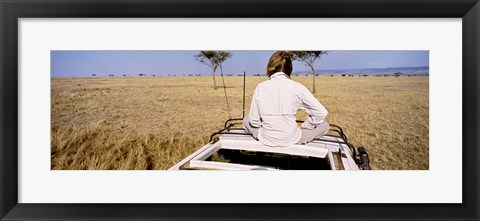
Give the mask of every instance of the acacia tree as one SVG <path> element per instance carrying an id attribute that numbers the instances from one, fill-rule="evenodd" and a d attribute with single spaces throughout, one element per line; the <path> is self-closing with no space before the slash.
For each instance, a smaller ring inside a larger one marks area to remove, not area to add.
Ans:
<path id="1" fill-rule="evenodd" d="M 200 53 L 194 56 L 196 60 L 210 67 L 212 71 L 212 75 L 214 83 L 214 89 L 218 89 L 217 88 L 215 77 L 215 73 L 218 67 L 233 55 L 229 52 L 223 51 L 201 51 Z"/>
<path id="2" fill-rule="evenodd" d="M 327 51 L 291 51 L 289 52 L 288 52 L 292 59 L 295 60 L 302 62 L 307 66 L 311 68 L 313 75 L 313 86 L 312 93 L 316 93 L 316 89 L 315 84 L 316 74 L 314 65 L 315 61 L 321 57 L 321 56 L 326 54 L 329 52 Z"/>

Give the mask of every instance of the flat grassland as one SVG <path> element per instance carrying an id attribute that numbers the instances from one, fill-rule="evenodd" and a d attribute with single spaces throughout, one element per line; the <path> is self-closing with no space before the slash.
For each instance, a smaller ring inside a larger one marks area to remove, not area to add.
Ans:
<path id="1" fill-rule="evenodd" d="M 111 77 L 109 78 L 51 78 L 51 168 L 55 170 L 95 170 L 167 169 L 207 143 L 211 134 L 221 129 L 228 115 L 223 88 L 213 89 L 212 77 Z M 370 157 L 372 169 L 403 170 L 424 170 L 429 168 L 429 78 L 424 76 L 379 77 L 319 76 L 317 80 L 317 91 L 315 95 L 330 113 L 328 117 L 329 122 L 341 126 L 352 144 L 366 147 Z M 231 76 L 225 78 L 225 83 L 233 117 L 242 117 L 243 77 Z M 246 111 L 248 115 L 253 90 L 258 83 L 267 79 L 265 76 L 247 76 L 246 85 Z M 297 81 L 311 88 L 312 76 L 292 76 L 293 80 Z M 307 115 L 299 110 L 297 119 L 303 120 Z M 222 81 L 217 76 L 217 84 Z"/>

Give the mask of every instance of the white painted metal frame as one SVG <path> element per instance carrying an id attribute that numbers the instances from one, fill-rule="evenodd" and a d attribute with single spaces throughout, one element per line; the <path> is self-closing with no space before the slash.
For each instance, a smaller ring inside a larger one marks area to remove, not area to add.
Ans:
<path id="1" fill-rule="evenodd" d="M 332 166 L 332 170 L 335 170 L 336 166 L 335 160 L 333 160 L 333 154 L 335 153 L 339 153 L 339 149 L 343 153 L 344 157 L 341 157 L 342 163 L 344 170 L 360 170 L 355 162 L 355 161 L 352 156 L 352 154 L 347 144 L 341 143 L 335 143 L 338 142 L 344 142 L 343 139 L 337 137 L 329 136 L 323 136 L 322 139 L 322 141 L 316 140 L 306 144 L 306 146 L 310 146 L 321 147 L 327 148 L 329 152 L 329 159 Z M 330 140 L 333 142 L 323 141 L 323 140 Z"/>
<path id="2" fill-rule="evenodd" d="M 360 170 L 351 155 L 350 148 L 345 144 L 335 142 L 344 142 L 341 138 L 330 136 L 321 137 L 326 141 L 315 140 L 305 145 L 295 145 L 287 147 L 270 147 L 263 145 L 254 139 L 250 135 L 234 134 L 223 134 L 217 142 L 207 144 L 171 168 L 169 170 L 178 170 L 184 165 L 188 163 L 188 168 L 205 169 L 234 170 L 276 170 L 276 168 L 252 165 L 245 165 L 222 162 L 205 161 L 208 158 L 221 149 L 239 150 L 256 151 L 272 153 L 279 153 L 291 155 L 316 157 L 319 158 L 328 158 L 331 165 L 331 170 L 336 170 L 336 162 L 333 155 L 341 150 L 342 155 L 341 160 L 342 165 L 345 170 Z M 236 132 L 244 132 L 243 130 L 235 131 Z"/>

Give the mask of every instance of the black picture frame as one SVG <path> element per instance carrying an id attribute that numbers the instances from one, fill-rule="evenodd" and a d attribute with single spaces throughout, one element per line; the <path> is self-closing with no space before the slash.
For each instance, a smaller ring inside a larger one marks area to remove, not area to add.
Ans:
<path id="1" fill-rule="evenodd" d="M 269 220 L 273 219 L 294 220 L 474 220 L 479 220 L 479 149 L 478 113 L 479 77 L 480 5 L 477 0 L 369 0 L 365 1 L 353 0 L 260 0 L 256 1 L 220 0 L 147 0 L 140 1 L 130 0 L 109 1 L 75 0 L 0 0 L 1 27 L 0 92 L 1 113 L 0 118 L 0 151 L 1 155 L 0 170 L 0 212 L 1 220 L 66 220 L 101 219 L 120 220 L 186 220 L 194 219 L 211 220 Z M 213 17 L 217 18 L 234 17 L 284 17 L 288 18 L 301 17 L 306 18 L 321 17 L 422 18 L 440 18 L 449 17 L 462 18 L 463 70 L 462 86 L 463 130 L 463 175 L 463 203 L 459 204 L 22 204 L 18 203 L 18 66 L 18 18 L 52 18 L 61 18 L 86 17 L 90 18 L 149 17 Z"/>

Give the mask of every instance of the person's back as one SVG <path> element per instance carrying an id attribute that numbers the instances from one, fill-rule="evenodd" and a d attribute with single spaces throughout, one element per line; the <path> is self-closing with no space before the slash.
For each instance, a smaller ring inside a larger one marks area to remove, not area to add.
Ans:
<path id="1" fill-rule="evenodd" d="M 296 143 L 301 135 L 300 129 L 297 127 L 295 114 L 296 114 L 298 107 L 298 100 L 296 91 L 298 91 L 298 83 L 291 81 L 284 73 L 280 72 L 271 76 L 271 80 L 266 81 L 258 85 L 256 91 L 256 97 L 258 104 L 258 110 L 262 120 L 262 128 L 260 129 L 258 137 L 260 141 L 266 145 L 273 146 L 283 146 Z"/>
<path id="2" fill-rule="evenodd" d="M 286 68 L 286 72 L 277 72 L 269 74 L 270 79 L 261 83 L 256 88 L 252 100 L 249 117 L 245 119 L 244 125 L 257 139 L 265 145 L 272 146 L 286 146 L 298 143 L 304 143 L 309 141 L 314 138 L 322 135 L 328 131 L 328 124 L 325 119 L 328 112 L 312 94 L 308 90 L 305 86 L 290 79 L 289 75 L 291 72 L 291 60 L 285 63 L 290 66 Z M 296 118 L 296 113 L 298 109 L 304 109 L 310 116 L 302 125 L 302 129 L 297 127 Z M 275 56 L 285 60 L 282 56 L 289 58 L 285 52 L 276 52 L 272 57 L 269 63 L 275 62 Z M 280 68 L 274 67 L 271 72 L 285 69 L 284 65 Z M 316 126 L 321 125 L 321 127 Z"/>

